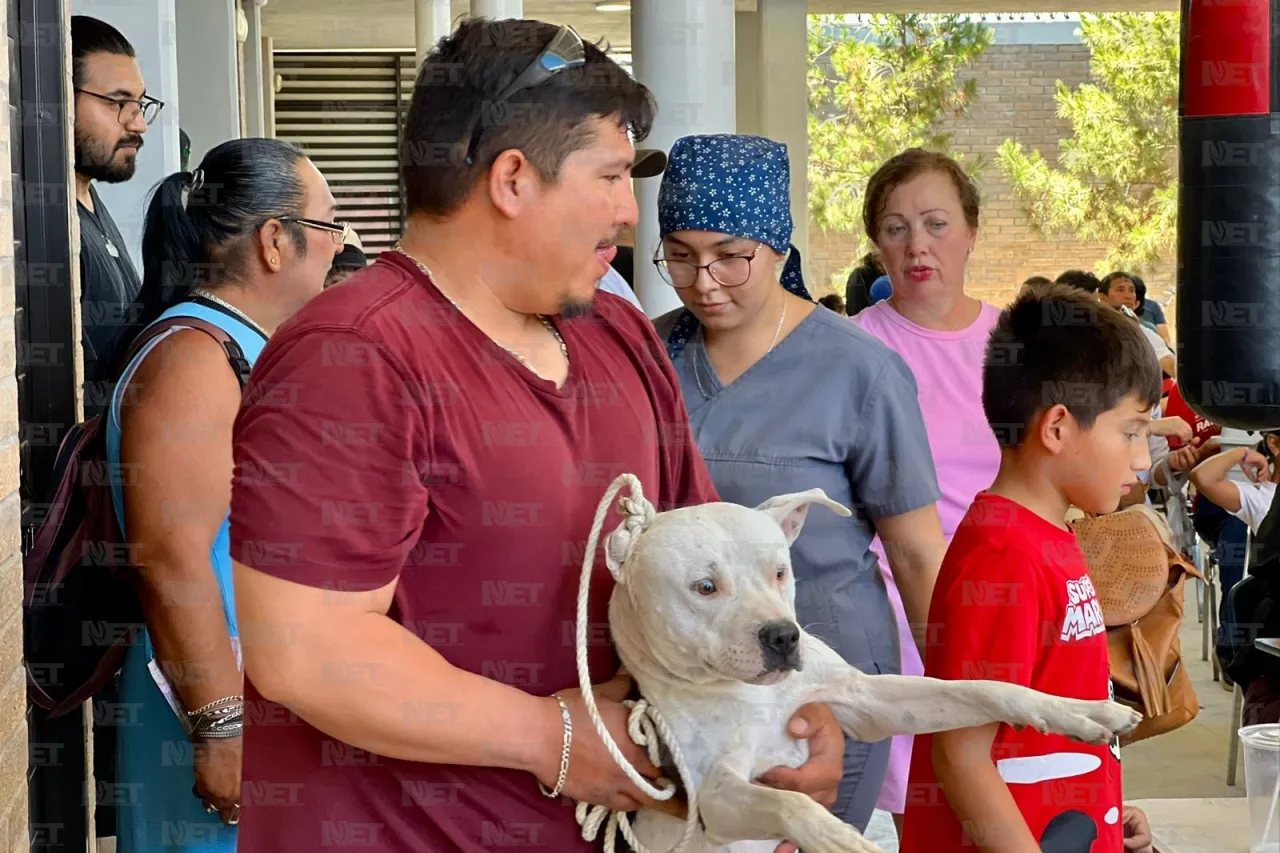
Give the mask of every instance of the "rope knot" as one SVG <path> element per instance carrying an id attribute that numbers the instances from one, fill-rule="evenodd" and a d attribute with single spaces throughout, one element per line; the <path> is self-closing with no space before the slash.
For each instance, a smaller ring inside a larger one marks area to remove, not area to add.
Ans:
<path id="1" fill-rule="evenodd" d="M 632 474 L 623 473 L 615 479 L 598 505 L 586 547 L 578 591 L 575 647 L 578 678 L 584 704 L 598 736 L 615 762 L 641 791 L 655 800 L 666 800 L 677 794 L 677 785 L 670 780 L 658 780 L 658 788 L 640 775 L 618 747 L 600 715 L 593 693 L 587 653 L 587 635 L 589 588 L 595 555 L 608 509 L 625 486 L 630 492 L 630 497 L 618 498 L 617 507 L 624 520 L 606 540 L 605 555 L 609 571 L 621 583 L 622 567 L 638 536 L 652 525 L 656 517 L 655 508 L 644 498 L 639 479 Z M 688 807 L 683 831 L 671 853 L 682 853 L 690 843 L 699 826 L 697 790 L 690 782 L 690 775 L 680 746 L 658 709 L 643 700 L 629 704 L 628 733 L 634 743 L 645 748 L 653 764 L 660 765 L 662 745 L 666 746 L 686 792 Z M 650 853 L 633 833 L 626 814 L 579 802 L 574 810 L 585 841 L 594 841 L 600 830 L 604 829 L 604 853 L 615 853 L 616 836 L 620 833 L 635 853 Z"/>
<path id="2" fill-rule="evenodd" d="M 623 523 L 634 535 L 648 529 L 653 523 L 656 517 L 656 512 L 653 506 L 640 494 L 629 497 L 623 497 L 619 499 L 619 511 L 623 517 Z"/>
<path id="3" fill-rule="evenodd" d="M 621 474 L 615 480 L 600 505 L 600 510 L 605 510 L 617 494 L 616 507 L 622 518 L 621 523 L 607 536 L 605 547 L 607 567 L 619 583 L 625 582 L 622 569 L 635 547 L 640 535 L 650 528 L 656 519 L 656 510 L 644 496 L 640 481 L 633 474 Z M 622 488 L 627 488 L 631 495 L 624 497 L 620 495 Z M 597 521 L 602 523 L 603 519 L 598 512 Z"/>

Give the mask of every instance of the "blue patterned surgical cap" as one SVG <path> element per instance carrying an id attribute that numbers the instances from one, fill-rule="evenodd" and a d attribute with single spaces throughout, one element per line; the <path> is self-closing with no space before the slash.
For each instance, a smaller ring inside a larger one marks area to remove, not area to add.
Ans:
<path id="1" fill-rule="evenodd" d="M 661 238 L 678 231 L 695 230 L 728 234 L 762 242 L 782 254 L 791 249 L 780 280 L 785 289 L 806 299 L 812 299 L 802 280 L 800 254 L 791 243 L 793 227 L 789 193 L 789 160 L 786 146 L 770 139 L 748 135 L 722 134 L 681 137 L 675 142 L 669 154 L 658 197 L 658 217 Z M 694 314 L 685 311 L 676 323 L 668 340 L 668 354 L 675 359 L 698 328 Z"/>

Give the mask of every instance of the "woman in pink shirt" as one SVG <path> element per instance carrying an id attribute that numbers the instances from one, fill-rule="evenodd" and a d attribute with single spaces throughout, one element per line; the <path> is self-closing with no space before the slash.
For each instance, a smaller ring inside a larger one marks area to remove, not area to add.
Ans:
<path id="1" fill-rule="evenodd" d="M 870 179 L 864 198 L 863 216 L 866 233 L 876 245 L 892 283 L 893 295 L 858 313 L 853 321 L 900 354 L 913 371 L 941 494 L 938 508 L 944 534 L 948 542 L 976 494 L 991 485 L 1000 464 L 1000 450 L 982 409 L 982 365 L 988 337 L 1000 310 L 964 293 L 966 265 L 976 242 L 979 220 L 979 192 L 959 164 L 944 155 L 916 148 L 907 150 L 885 162 Z M 892 744 L 890 766 L 878 805 L 893 814 L 900 830 L 911 751 L 911 737 L 897 737 Z M 903 674 L 924 674 L 887 561 L 880 561 L 900 625 Z"/>

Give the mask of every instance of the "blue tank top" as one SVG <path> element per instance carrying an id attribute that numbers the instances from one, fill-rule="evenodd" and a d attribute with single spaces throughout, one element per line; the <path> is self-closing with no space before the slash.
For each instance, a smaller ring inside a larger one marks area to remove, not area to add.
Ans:
<path id="1" fill-rule="evenodd" d="M 170 335 L 187 327 L 175 326 L 160 334 L 139 351 L 126 367 L 113 393 L 107 419 L 106 446 L 108 466 L 112 473 L 112 492 L 114 508 L 121 532 L 128 538 L 124 515 L 124 500 L 122 492 L 122 477 L 118 476 L 121 450 L 120 404 L 127 387 L 141 363 L 159 343 Z M 255 363 L 267 340 L 262 333 L 228 311 L 206 301 L 189 301 L 174 305 L 161 314 L 155 322 L 177 317 L 191 317 L 203 320 L 220 328 L 237 343 L 250 366 Z M 219 583 L 224 611 L 231 637 L 238 637 L 231 573 L 228 510 L 211 548 L 210 561 Z M 149 636 L 144 636 L 144 642 L 147 660 L 154 655 Z"/>

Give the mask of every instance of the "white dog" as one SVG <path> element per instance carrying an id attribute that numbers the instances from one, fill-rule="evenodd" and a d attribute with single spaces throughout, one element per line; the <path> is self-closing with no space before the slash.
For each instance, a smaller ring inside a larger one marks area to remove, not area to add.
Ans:
<path id="1" fill-rule="evenodd" d="M 638 509 L 606 538 L 606 564 L 617 581 L 608 616 L 619 654 L 647 701 L 659 709 L 682 753 L 697 797 L 702 829 L 686 849 L 698 853 L 745 840 L 791 840 L 805 853 L 872 853 L 878 849 L 850 826 L 805 795 L 756 785 L 751 780 L 774 766 L 800 766 L 808 759 L 807 746 L 786 734 L 786 724 L 799 707 L 814 700 L 828 703 L 848 737 L 870 743 L 898 734 L 919 734 L 1003 722 L 1100 744 L 1133 729 L 1141 719 L 1134 711 L 1113 702 L 1064 699 L 1006 683 L 863 674 L 795 623 L 795 589 L 789 554 L 811 504 L 818 503 L 846 517 L 851 512 L 817 489 L 773 498 L 755 509 L 724 502 L 654 514 L 642 499 L 622 502 Z M 635 835 L 651 852 L 664 853 L 679 841 L 685 822 L 647 809 L 636 816 Z M 625 474 L 610 489 L 606 502 L 628 478 L 635 493 L 638 483 Z"/>

